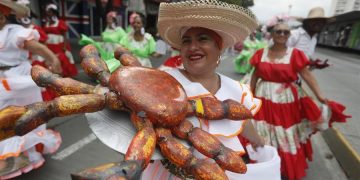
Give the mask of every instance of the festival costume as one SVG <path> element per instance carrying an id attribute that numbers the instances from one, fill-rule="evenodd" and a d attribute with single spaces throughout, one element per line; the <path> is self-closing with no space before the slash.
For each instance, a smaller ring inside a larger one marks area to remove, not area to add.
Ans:
<path id="1" fill-rule="evenodd" d="M 61 63 L 62 71 L 62 75 L 65 77 L 69 77 L 76 76 L 78 72 L 74 63 L 74 60 L 70 51 L 70 45 L 66 43 L 66 50 L 64 50 L 64 40 L 63 33 L 67 32 L 68 28 L 66 24 L 63 20 L 56 19 L 53 25 L 48 22 L 46 22 L 45 27 L 44 25 L 43 30 L 47 33 L 48 37 L 47 41 L 46 42 L 47 47 L 55 53 L 58 57 Z"/>
<path id="2" fill-rule="evenodd" d="M 340 104 L 331 101 L 328 105 L 332 114 L 325 119 L 322 116 L 322 112 L 311 98 L 305 95 L 303 91 L 298 86 L 293 83 L 297 78 L 297 74 L 310 63 L 304 53 L 298 49 L 288 48 L 285 56 L 280 59 L 276 59 L 276 62 L 270 62 L 267 55 L 269 50 L 266 48 L 257 51 L 252 58 L 250 62 L 256 69 L 255 74 L 261 78 L 256 86 L 255 97 L 262 99 L 262 107 L 258 113 L 254 116 L 253 123 L 259 134 L 265 138 L 266 144 L 271 145 L 277 148 L 281 159 L 281 174 L 291 180 L 296 179 L 300 179 L 306 175 L 305 170 L 308 166 L 306 160 L 312 160 L 312 149 L 310 137 L 316 130 L 315 125 L 324 121 L 327 123 L 336 121 L 339 122 L 344 122 L 346 117 L 342 113 L 343 109 L 339 111 L 335 110 Z M 342 118 L 336 119 L 339 114 Z"/>
<path id="3" fill-rule="evenodd" d="M 152 67 L 149 57 L 155 52 L 156 47 L 156 43 L 154 39 L 149 33 L 145 33 L 142 41 L 136 41 L 134 38 L 133 32 L 121 39 L 120 43 L 122 46 L 130 50 L 131 53 L 136 56 L 142 65 L 143 66 L 148 67 Z"/>
<path id="4" fill-rule="evenodd" d="M 13 105 L 21 106 L 42 101 L 40 89 L 32 79 L 30 75 L 31 65 L 28 58 L 29 54 L 27 50 L 22 49 L 25 41 L 34 40 L 39 40 L 39 33 L 32 29 L 27 29 L 19 25 L 9 24 L 4 26 L 0 33 L 0 65 L 10 67 L 5 70 L 0 70 L 0 77 L 1 81 L 0 88 L 0 109 Z M 3 169 L 0 170 L 0 179 L 5 179 L 12 178 L 26 172 L 39 167 L 45 162 L 41 154 L 34 149 L 37 144 L 43 144 L 44 146 L 42 153 L 51 153 L 58 149 L 61 142 L 59 134 L 51 130 L 46 130 L 46 125 L 43 125 L 23 136 L 15 136 L 4 140 L 0 142 L 0 161 L 7 161 L 7 166 Z"/>
<path id="5" fill-rule="evenodd" d="M 240 53 L 235 59 L 235 70 L 237 73 L 246 74 L 251 72 L 253 68 L 249 62 L 252 56 L 255 52 L 257 50 L 265 47 L 266 46 L 265 43 L 256 39 L 254 40 L 252 40 L 248 39 L 244 41 L 244 48 Z"/>
<path id="6" fill-rule="evenodd" d="M 200 97 L 212 96 L 222 101 L 228 99 L 233 99 L 245 105 L 253 114 L 257 113 L 261 106 L 261 102 L 258 98 L 253 98 L 252 94 L 246 85 L 243 85 L 223 75 L 219 75 L 221 80 L 221 87 L 214 96 L 209 92 L 199 83 L 189 81 L 178 69 L 171 69 L 173 70 L 166 71 L 177 80 L 184 88 L 189 99 L 194 99 Z M 244 149 L 237 137 L 242 132 L 244 123 L 247 120 L 239 121 L 234 121 L 226 119 L 209 121 L 205 119 L 201 119 L 194 116 L 187 118 L 193 125 L 216 136 L 224 145 L 239 153 L 239 157 L 245 153 Z M 169 172 L 158 159 L 147 166 L 142 175 L 143 179 L 180 179 Z M 243 175 L 226 171 L 226 173 L 230 179 L 239 179 L 246 178 L 247 174 Z M 207 158 L 195 149 L 193 149 L 193 154 L 200 159 L 204 159 Z M 256 166 L 254 169 L 248 167 L 248 174 L 252 174 L 252 178 L 256 178 L 252 172 L 257 170 Z M 280 174 L 278 174 L 278 179 L 280 178 Z M 270 171 L 274 172 L 274 168 Z"/>
<path id="7" fill-rule="evenodd" d="M 111 29 L 107 27 L 101 35 L 102 37 L 103 45 L 101 46 L 105 47 L 103 48 L 109 52 L 114 52 L 115 49 L 117 45 L 121 45 L 119 44 L 121 40 L 121 39 L 127 35 L 127 33 L 120 27 L 116 27 L 115 29 Z"/>

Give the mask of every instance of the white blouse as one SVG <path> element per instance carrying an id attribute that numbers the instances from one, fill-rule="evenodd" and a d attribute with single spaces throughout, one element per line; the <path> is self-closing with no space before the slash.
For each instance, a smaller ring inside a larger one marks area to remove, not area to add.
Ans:
<path id="1" fill-rule="evenodd" d="M 28 59 L 29 53 L 27 50 L 23 49 L 24 45 L 24 42 L 30 40 L 34 40 L 38 41 L 39 37 L 40 37 L 39 33 L 35 30 L 33 29 L 29 29 L 25 28 L 20 25 L 12 24 L 6 24 L 0 32 L 0 65 L 7 66 L 15 66 L 20 64 L 24 61 L 29 61 Z"/>
<path id="2" fill-rule="evenodd" d="M 209 96 L 213 96 L 219 100 L 223 101 L 227 99 L 231 99 L 243 104 L 247 108 L 251 111 L 254 116 L 257 113 L 261 106 L 261 100 L 253 97 L 253 96 L 247 85 L 244 85 L 223 75 L 219 74 L 221 81 L 221 86 L 214 96 L 204 88 L 201 84 L 196 82 L 192 82 L 185 77 L 178 69 L 173 69 L 166 72 L 178 80 L 184 88 L 186 92 L 189 99 L 194 99 L 200 97 Z M 194 127 L 199 127 L 208 132 L 214 135 L 226 146 L 242 154 L 245 152 L 237 136 L 242 131 L 243 125 L 245 121 L 241 120 L 239 121 L 235 121 L 227 119 L 219 120 L 210 120 L 205 124 L 205 120 L 195 117 L 190 117 L 186 118 L 193 123 Z M 201 154 L 196 152 L 197 156 L 203 157 Z"/>

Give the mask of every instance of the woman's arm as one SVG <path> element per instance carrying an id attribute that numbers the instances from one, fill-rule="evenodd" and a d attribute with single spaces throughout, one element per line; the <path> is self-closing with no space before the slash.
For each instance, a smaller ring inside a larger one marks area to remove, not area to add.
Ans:
<path id="1" fill-rule="evenodd" d="M 299 73 L 301 76 L 309 86 L 310 88 L 314 93 L 317 99 L 322 103 L 326 103 L 327 101 L 326 97 L 325 99 L 321 92 L 318 84 L 315 78 L 311 72 L 307 67 L 304 67 Z"/>
<path id="2" fill-rule="evenodd" d="M 251 92 L 255 95 L 255 91 L 257 82 L 259 78 L 256 74 L 256 69 L 255 69 L 252 74 L 250 82 L 250 88 Z"/>
<path id="3" fill-rule="evenodd" d="M 52 72 L 59 74 L 61 74 L 62 71 L 60 62 L 56 55 L 50 50 L 47 47 L 35 40 L 24 41 L 24 49 L 25 49 L 31 52 L 31 53 L 39 55 L 45 58 L 45 63 Z"/>
<path id="4" fill-rule="evenodd" d="M 259 135 L 255 129 L 255 128 L 252 123 L 251 120 L 247 120 L 243 123 L 245 123 L 243 131 L 239 134 L 244 137 L 248 140 L 249 140 L 254 149 L 255 149 L 260 146 L 261 147 L 265 145 L 265 142 L 263 138 Z"/>

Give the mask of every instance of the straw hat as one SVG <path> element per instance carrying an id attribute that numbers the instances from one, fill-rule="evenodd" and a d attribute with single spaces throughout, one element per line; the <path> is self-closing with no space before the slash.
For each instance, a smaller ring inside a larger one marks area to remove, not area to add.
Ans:
<path id="1" fill-rule="evenodd" d="M 252 32 L 258 27 L 257 21 L 255 15 L 249 10 L 237 5 L 229 4 L 215 0 L 192 0 L 188 1 L 173 3 L 161 3 L 159 8 L 158 29 L 160 36 L 170 44 L 174 48 L 180 49 L 181 45 L 181 34 L 184 30 L 184 28 L 195 27 L 201 27 L 213 30 L 221 36 L 223 41 L 223 48 L 229 47 L 238 42 L 242 41 Z"/>
<path id="2" fill-rule="evenodd" d="M 306 19 L 327 19 L 329 18 L 325 17 L 325 13 L 323 8 L 321 7 L 317 7 L 313 8 L 310 10 Z"/>
<path id="3" fill-rule="evenodd" d="M 16 15 L 18 17 L 25 17 L 29 15 L 30 11 L 26 6 L 18 4 L 11 0 L 0 0 L 0 4 L 4 6 L 9 7 L 12 11 L 12 13 Z"/>

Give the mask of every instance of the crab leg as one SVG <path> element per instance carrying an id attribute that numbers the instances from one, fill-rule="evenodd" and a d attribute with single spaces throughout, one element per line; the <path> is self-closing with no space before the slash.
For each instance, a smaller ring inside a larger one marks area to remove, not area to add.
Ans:
<path id="1" fill-rule="evenodd" d="M 33 79 L 38 86 L 43 87 L 50 87 L 55 90 L 58 94 L 62 95 L 79 94 L 92 94 L 96 92 L 96 87 L 91 85 L 86 84 L 72 79 L 70 78 L 62 78 L 58 75 L 51 72 L 45 68 L 37 65 L 32 67 L 31 74 Z"/>
<path id="2" fill-rule="evenodd" d="M 85 95 L 74 95 L 62 96 L 55 99 L 51 101 L 45 102 L 34 103 L 24 107 L 11 106 L 4 109 L 0 110 L 0 128 L 1 135 L 0 140 L 16 135 L 23 135 L 38 127 L 38 126 L 47 122 L 54 117 L 58 117 L 81 113 L 95 112 L 104 109 L 106 103 L 106 99 L 104 95 L 91 94 Z"/>
<path id="3" fill-rule="evenodd" d="M 151 122 L 148 119 L 139 117 L 134 113 L 131 114 L 131 119 L 133 123 L 138 130 L 138 131 L 134 138 L 133 138 L 131 143 L 125 155 L 125 160 L 141 160 L 143 161 L 142 168 L 145 169 L 149 163 L 156 146 L 156 135 Z"/>
<path id="4" fill-rule="evenodd" d="M 199 128 L 194 128 L 192 124 L 188 120 L 184 120 L 177 126 L 171 129 L 172 133 L 181 138 L 190 141 L 193 145 L 198 151 L 206 156 L 215 160 L 223 169 L 238 173 L 246 173 L 247 169 L 246 165 L 242 159 L 239 153 L 237 153 L 229 148 L 225 147 L 216 137 L 203 130 Z"/>
<path id="5" fill-rule="evenodd" d="M 192 153 L 192 152 L 174 138 L 173 137 L 170 130 L 163 128 L 156 128 L 155 131 L 156 131 L 157 141 L 162 153 L 166 158 L 179 167 L 183 168 L 191 174 L 195 176 L 195 179 L 202 179 L 206 180 L 211 179 L 228 179 L 225 173 L 216 163 L 212 163 L 206 160 L 197 159 Z"/>
<path id="6" fill-rule="evenodd" d="M 115 58 L 119 60 L 120 61 L 122 65 L 127 66 L 141 66 L 141 64 L 136 57 L 132 56 L 128 50 L 122 47 L 118 47 L 115 51 L 114 54 Z"/>
<path id="7" fill-rule="evenodd" d="M 123 180 L 127 180 L 140 179 L 142 171 L 141 164 L 141 162 L 137 161 L 124 161 L 124 162 L 104 164 L 96 167 L 90 168 L 80 171 L 81 172 L 71 174 L 72 180 L 80 180 L 99 179 L 110 179 Z"/>
<path id="8" fill-rule="evenodd" d="M 195 116 L 206 119 L 211 120 L 231 119 L 232 120 L 242 120 L 252 118 L 252 114 L 250 110 L 249 110 L 242 104 L 230 99 L 228 99 L 224 101 L 220 101 L 215 98 L 211 97 L 205 97 L 201 98 L 188 101 L 188 105 L 187 116 Z"/>
<path id="9" fill-rule="evenodd" d="M 80 52 L 81 56 L 81 65 L 84 70 L 85 73 L 89 76 L 95 78 L 100 81 L 101 85 L 106 86 L 108 85 L 109 79 L 111 74 L 105 62 L 99 57 L 98 53 L 94 53 L 98 51 L 96 49 L 95 47 L 91 45 L 86 45 L 88 46 L 83 47 Z"/>

